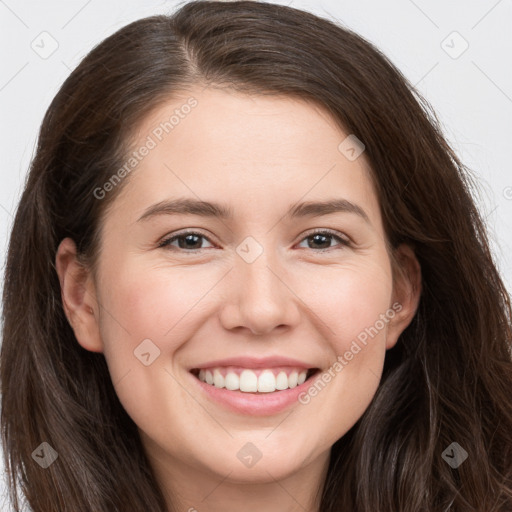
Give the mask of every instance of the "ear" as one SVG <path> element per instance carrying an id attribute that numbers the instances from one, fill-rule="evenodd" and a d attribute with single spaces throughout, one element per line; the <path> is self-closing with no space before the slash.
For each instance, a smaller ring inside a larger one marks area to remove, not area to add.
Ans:
<path id="1" fill-rule="evenodd" d="M 412 248 L 406 244 L 401 244 L 395 251 L 395 268 L 393 273 L 394 277 L 392 303 L 392 308 L 395 312 L 395 316 L 389 321 L 387 330 L 386 349 L 394 347 L 397 342 L 400 335 L 411 322 L 418 308 L 422 287 L 421 267 Z"/>
<path id="2" fill-rule="evenodd" d="M 76 246 L 72 238 L 65 238 L 59 245 L 56 255 L 56 268 L 60 283 L 62 300 L 64 311 L 79 344 L 87 350 L 94 352 L 103 352 L 103 346 L 100 335 L 98 319 L 99 308 L 96 299 L 96 291 L 92 276 L 85 266 L 78 261 Z"/>

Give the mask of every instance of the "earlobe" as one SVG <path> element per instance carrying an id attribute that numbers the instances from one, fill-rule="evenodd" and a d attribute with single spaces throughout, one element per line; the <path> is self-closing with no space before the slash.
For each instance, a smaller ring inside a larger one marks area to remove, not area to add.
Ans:
<path id="1" fill-rule="evenodd" d="M 99 330 L 98 317 L 98 311 L 95 286 L 90 272 L 78 261 L 76 245 L 71 238 L 64 238 L 57 249 L 55 264 L 60 283 L 63 308 L 67 318 L 74 332 L 78 343 L 87 350 L 95 352 L 102 352 L 103 348 Z"/>
<path id="2" fill-rule="evenodd" d="M 392 304 L 397 304 L 395 311 L 395 315 L 388 325 L 386 344 L 386 350 L 394 347 L 400 335 L 411 322 L 415 315 L 419 304 L 422 287 L 421 267 L 412 248 L 406 244 L 402 244 L 396 249 L 395 256 L 396 264 L 400 267 L 395 269 L 394 276 Z"/>

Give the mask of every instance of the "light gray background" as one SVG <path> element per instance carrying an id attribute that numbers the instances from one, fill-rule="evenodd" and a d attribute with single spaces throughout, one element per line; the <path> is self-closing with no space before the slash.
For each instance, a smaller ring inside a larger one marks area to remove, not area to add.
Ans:
<path id="1" fill-rule="evenodd" d="M 395 0 L 384 2 L 376 0 L 279 0 L 275 3 L 297 7 L 334 19 L 364 36 L 386 53 L 435 108 L 442 123 L 446 136 L 464 163 L 476 172 L 480 181 L 479 204 L 488 226 L 496 259 L 509 291 L 512 290 L 512 177 L 510 160 L 512 125 L 512 39 L 509 34 L 512 26 L 512 0 L 431 0 Z M 172 12 L 184 2 L 147 0 L 45 0 L 0 0 L 0 45 L 2 58 L 0 70 L 0 265 L 3 271 L 8 239 L 15 209 L 35 147 L 37 133 L 45 111 L 64 80 L 91 48 L 113 32 L 132 21 L 150 15 Z M 57 51 L 43 59 L 32 47 L 41 52 L 50 50 L 52 44 L 58 44 Z M 0 496 L 5 493 L 0 481 Z M 0 510 L 9 510 L 5 503 Z"/>

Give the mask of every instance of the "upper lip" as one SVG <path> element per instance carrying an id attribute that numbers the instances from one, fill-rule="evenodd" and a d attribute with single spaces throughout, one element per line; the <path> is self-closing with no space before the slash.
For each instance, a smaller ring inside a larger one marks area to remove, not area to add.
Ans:
<path id="1" fill-rule="evenodd" d="M 287 357 L 276 356 L 261 358 L 257 358 L 246 356 L 234 357 L 224 359 L 220 359 L 195 365 L 191 369 L 202 369 L 216 367 L 236 366 L 251 369 L 270 368 L 284 366 L 289 366 L 307 369 L 314 368 L 315 366 L 311 364 L 303 362 L 299 360 Z"/>

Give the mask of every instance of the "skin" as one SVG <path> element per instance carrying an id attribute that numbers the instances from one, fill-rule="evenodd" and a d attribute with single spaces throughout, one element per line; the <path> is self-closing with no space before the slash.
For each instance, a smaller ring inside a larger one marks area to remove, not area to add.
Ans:
<path id="1" fill-rule="evenodd" d="M 412 319 L 418 305 L 421 286 L 420 266 L 412 250 L 403 244 L 396 254 L 405 273 L 393 276 L 390 257 L 387 251 L 378 199 L 372 184 L 365 154 L 350 162 L 337 148 L 347 135 L 324 110 L 306 101 L 284 96 L 250 96 L 224 89 L 194 88 L 153 111 L 141 124 L 135 146 L 140 147 L 155 127 L 193 96 L 199 103 L 136 167 L 104 220 L 98 274 L 81 270 L 72 239 L 63 240 L 55 257 L 66 314 L 82 348 L 104 353 L 119 399 L 138 427 L 144 447 L 165 494 L 178 499 L 179 510 L 218 511 L 319 511 L 316 491 L 325 479 L 331 446 L 350 429 L 366 410 L 378 387 L 386 354 Z M 371 326 L 398 301 L 402 308 L 307 405 L 297 403 L 282 413 L 261 417 L 233 413 L 207 399 L 187 371 L 195 364 L 232 356 L 288 355 L 327 370 L 365 328 Z M 137 222 L 147 207 L 164 200 L 179 197 L 215 201 L 231 207 L 235 217 L 223 220 L 192 215 L 161 215 Z M 344 198 L 362 207 L 370 221 L 346 212 L 287 220 L 285 215 L 296 202 Z M 157 247 L 160 240 L 187 228 L 207 237 L 198 239 L 195 254 L 185 246 Z M 263 247 L 263 253 L 251 264 L 239 256 L 235 249 L 250 235 Z M 134 350 L 146 338 L 160 348 L 160 355 L 147 367 L 134 356 Z M 253 467 L 245 467 L 236 454 L 248 442 L 254 443 L 263 456 Z M 334 229 L 341 238 L 352 240 L 348 247 L 333 238 L 314 240 L 309 230 Z"/>

